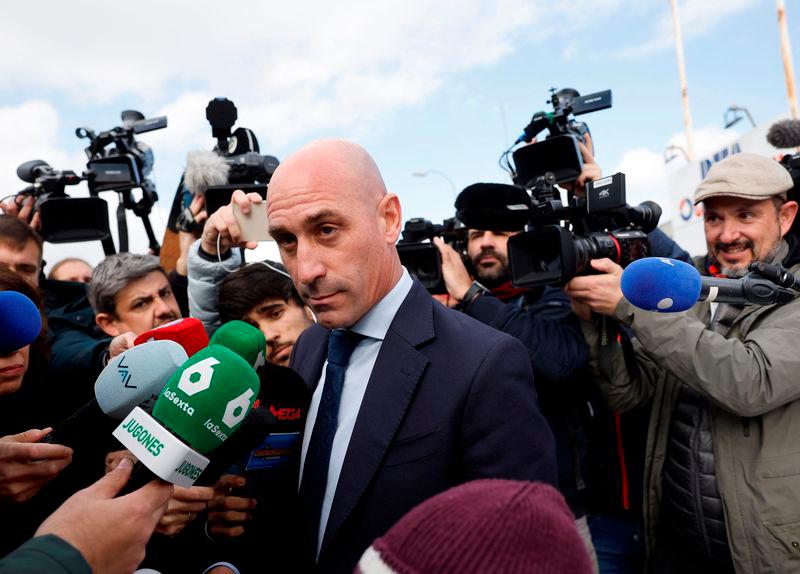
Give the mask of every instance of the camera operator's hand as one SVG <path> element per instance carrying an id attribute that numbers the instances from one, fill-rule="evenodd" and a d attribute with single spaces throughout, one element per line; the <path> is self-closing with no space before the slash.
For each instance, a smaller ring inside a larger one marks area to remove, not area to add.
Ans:
<path id="1" fill-rule="evenodd" d="M 158 522 L 155 532 L 169 536 L 174 536 L 180 532 L 202 512 L 206 509 L 208 503 L 214 495 L 213 487 L 194 486 L 187 488 L 176 486 L 173 494 L 169 501 L 167 510 Z"/>
<path id="2" fill-rule="evenodd" d="M 218 238 L 220 252 L 225 253 L 234 245 L 239 245 L 251 249 L 255 249 L 259 243 L 254 241 L 246 242 L 241 242 L 241 230 L 233 215 L 232 204 L 237 204 L 243 214 L 249 214 L 252 205 L 260 204 L 263 200 L 259 194 L 254 192 L 246 194 L 240 190 L 235 190 L 230 204 L 222 207 L 209 217 L 204 227 L 201 239 L 201 247 L 207 254 L 218 255 L 217 248 Z"/>
<path id="3" fill-rule="evenodd" d="M 180 251 L 178 259 L 176 261 L 176 270 L 179 275 L 186 276 L 188 273 L 188 250 L 197 238 L 196 230 L 200 229 L 202 235 L 202 227 L 195 227 L 194 232 L 179 230 L 179 245 Z M 203 226 L 208 218 L 203 195 L 195 194 L 188 208 L 197 226 Z"/>
<path id="4" fill-rule="evenodd" d="M 114 498 L 128 481 L 133 465 L 129 459 L 122 459 L 115 469 L 93 484 L 70 497 L 51 515 L 41 525 L 34 536 L 53 534 L 69 543 L 80 552 L 95 574 L 107 574 L 134 571 L 145 557 L 145 546 L 151 535 L 156 523 L 164 512 L 173 489 L 172 485 L 160 480 L 155 480 L 134 492 L 118 498 Z"/>
<path id="5" fill-rule="evenodd" d="M 41 222 L 40 215 L 38 211 L 31 216 L 35 203 L 35 197 L 27 195 L 17 195 L 8 199 L 0 205 L 4 214 L 20 219 L 34 229 L 39 230 L 41 226 Z"/>
<path id="6" fill-rule="evenodd" d="M 53 479 L 71 462 L 73 450 L 65 446 L 56 444 L 39 443 L 52 429 L 48 428 L 43 430 L 32 429 L 19 434 L 0 437 L 0 504 L 25 502 L 31 498 L 46 484 Z"/>
<path id="7" fill-rule="evenodd" d="M 615 310 L 623 295 L 620 287 L 622 267 L 607 258 L 590 261 L 592 268 L 604 274 L 582 276 L 576 277 L 567 283 L 564 290 L 577 306 L 573 305 L 575 311 L 578 316 L 585 319 L 585 306 L 598 314 L 613 316 Z"/>
<path id="8" fill-rule="evenodd" d="M 602 174 L 602 170 L 595 160 L 592 152 L 593 148 L 591 136 L 587 133 L 583 142 L 579 139 L 577 140 L 578 146 L 582 156 L 583 164 L 582 170 L 575 182 L 566 182 L 559 185 L 581 197 L 584 196 L 586 183 L 590 181 L 595 181 L 601 178 Z"/>
<path id="9" fill-rule="evenodd" d="M 133 347 L 136 336 L 134 333 L 129 331 L 116 336 L 110 342 L 108 350 L 108 360 L 110 361 L 123 352 Z"/>
<path id="10" fill-rule="evenodd" d="M 245 524 L 252 517 L 249 513 L 256 505 L 256 499 L 232 495 L 231 493 L 234 488 L 240 488 L 246 484 L 246 478 L 230 474 L 226 474 L 221 477 L 214 487 L 215 494 L 208 506 L 208 517 L 207 530 L 210 535 L 229 538 L 241 536 L 245 531 Z"/>
<path id="11" fill-rule="evenodd" d="M 437 247 L 441 255 L 442 263 L 442 274 L 449 296 L 448 304 L 452 306 L 456 305 L 469 289 L 473 281 L 466 268 L 460 255 L 440 237 L 434 237 L 433 242 Z"/>

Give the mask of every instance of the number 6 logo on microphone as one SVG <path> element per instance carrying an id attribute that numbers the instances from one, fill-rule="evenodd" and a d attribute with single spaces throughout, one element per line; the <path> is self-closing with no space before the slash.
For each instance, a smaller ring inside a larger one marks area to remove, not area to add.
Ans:
<path id="1" fill-rule="evenodd" d="M 177 386 L 182 391 L 188 396 L 192 396 L 209 388 L 214 372 L 213 367 L 221 362 L 213 357 L 208 357 L 193 365 L 183 371 Z"/>

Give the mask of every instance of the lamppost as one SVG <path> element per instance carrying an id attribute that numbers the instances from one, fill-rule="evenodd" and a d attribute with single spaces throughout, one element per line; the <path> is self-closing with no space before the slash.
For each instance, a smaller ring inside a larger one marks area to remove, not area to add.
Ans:
<path id="1" fill-rule="evenodd" d="M 457 196 L 457 190 L 455 185 L 452 179 L 446 174 L 438 170 L 432 169 L 422 171 L 414 171 L 411 176 L 423 178 L 431 174 L 436 175 L 441 177 L 447 181 L 451 189 L 453 196 Z"/>

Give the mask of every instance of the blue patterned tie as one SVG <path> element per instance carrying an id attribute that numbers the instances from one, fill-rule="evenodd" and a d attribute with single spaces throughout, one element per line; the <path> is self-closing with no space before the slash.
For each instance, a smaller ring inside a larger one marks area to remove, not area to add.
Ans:
<path id="1" fill-rule="evenodd" d="M 304 505 L 309 511 L 310 522 L 308 526 L 313 532 L 316 550 L 318 543 L 319 522 L 321 517 L 322 504 L 326 488 L 332 446 L 338 423 L 338 415 L 347 364 L 354 349 L 364 337 L 356 333 L 338 328 L 329 334 L 327 364 L 323 389 L 314 425 L 306 455 L 300 492 Z"/>

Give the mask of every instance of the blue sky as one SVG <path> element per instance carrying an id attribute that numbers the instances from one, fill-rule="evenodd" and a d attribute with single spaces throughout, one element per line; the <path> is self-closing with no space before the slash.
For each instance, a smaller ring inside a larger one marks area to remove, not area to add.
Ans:
<path id="1" fill-rule="evenodd" d="M 599 162 L 607 174 L 624 167 L 629 179 L 629 200 L 663 199 L 665 190 L 662 150 L 666 144 L 680 140 L 683 124 L 669 8 L 667 0 L 575 0 L 569 3 L 531 0 L 416 2 L 305 2 L 290 6 L 275 3 L 227 2 L 223 13 L 219 3 L 146 1 L 124 6 L 85 1 L 6 6 L 0 28 L 0 50 L 9 55 L 0 62 L 3 84 L 0 88 L 0 182 L 6 195 L 25 185 L 15 177 L 16 164 L 31 158 L 45 159 L 57 168 L 83 169 L 82 142 L 74 136 L 74 127 L 85 125 L 104 130 L 118 123 L 120 109 L 136 108 L 148 115 L 168 114 L 169 128 L 141 136 L 156 152 L 155 177 L 166 212 L 188 151 L 214 145 L 203 111 L 211 96 L 226 96 L 238 104 L 240 125 L 255 129 L 263 151 L 282 158 L 305 142 L 318 137 L 337 136 L 357 140 L 375 156 L 390 190 L 399 193 L 406 217 L 423 216 L 436 220 L 452 215 L 452 192 L 444 177 L 412 178 L 412 172 L 434 168 L 449 175 L 459 190 L 475 181 L 506 181 L 496 159 L 537 110 L 546 109 L 549 87 L 574 87 L 584 94 L 609 88 L 614 92 L 614 108 L 583 117 L 593 132 Z M 759 123 L 785 115 L 788 109 L 780 57 L 775 3 L 771 0 L 681 0 L 689 92 L 699 154 L 710 151 L 731 135 L 722 130 L 722 114 L 732 102 L 747 107 Z M 786 1 L 795 65 L 800 67 L 800 2 Z M 95 260 L 93 246 L 72 246 Z"/>

